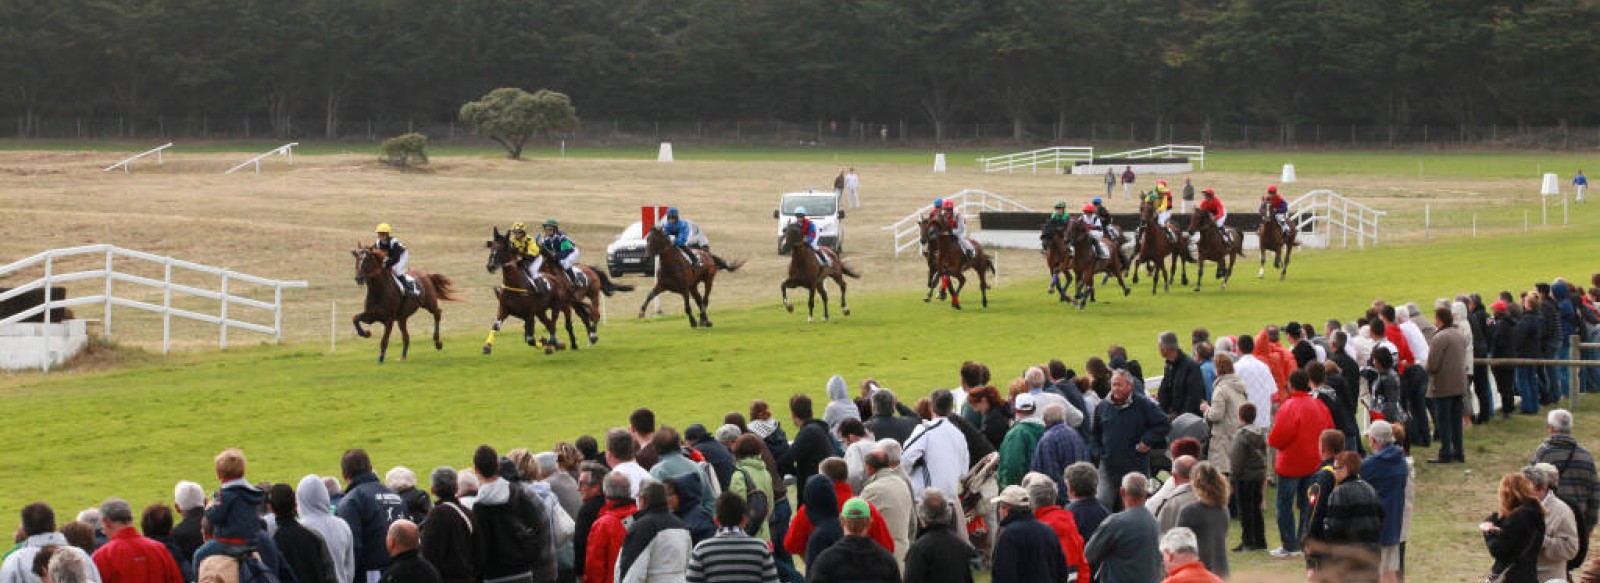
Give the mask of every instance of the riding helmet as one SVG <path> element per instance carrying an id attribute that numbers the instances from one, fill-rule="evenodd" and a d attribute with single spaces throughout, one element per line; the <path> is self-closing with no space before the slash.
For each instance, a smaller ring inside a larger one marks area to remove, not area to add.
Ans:
<path id="1" fill-rule="evenodd" d="M 675 207 L 670 207 L 667 212 L 667 217 L 672 218 L 677 218 L 679 215 L 679 210 Z"/>
<path id="2" fill-rule="evenodd" d="M 543 226 L 546 227 L 555 227 L 559 228 L 559 224 L 557 220 L 553 218 L 551 218 L 544 221 Z"/>
<path id="3" fill-rule="evenodd" d="M 805 207 L 796 207 L 793 214 L 796 216 L 804 217 L 807 213 Z"/>
<path id="4" fill-rule="evenodd" d="M 1067 205 L 1066 201 L 1062 200 L 1056 202 L 1054 208 L 1059 209 L 1066 209 Z"/>
<path id="5" fill-rule="evenodd" d="M 1102 199 L 1099 197 L 1095 197 L 1092 201 L 1093 206 L 1094 205 L 1098 205 L 1102 204 Z"/>
<path id="6" fill-rule="evenodd" d="M 513 224 L 510 230 L 513 232 L 526 232 L 526 227 L 525 223 L 519 221 Z"/>
<path id="7" fill-rule="evenodd" d="M 1087 213 L 1094 213 L 1096 210 L 1094 204 L 1087 204 L 1082 208 L 1082 212 Z"/>
<path id="8" fill-rule="evenodd" d="M 942 208 L 949 209 L 954 209 L 954 200 L 944 200 L 942 204 Z"/>
<path id="9" fill-rule="evenodd" d="M 390 234 L 392 231 L 391 226 L 387 223 L 380 223 L 375 229 L 375 233 L 384 234 Z"/>
<path id="10" fill-rule="evenodd" d="M 1202 194 L 1209 196 L 1215 196 L 1215 193 L 1213 189 L 1207 188 L 1202 191 Z"/>
<path id="11" fill-rule="evenodd" d="M 1277 187 L 1274 185 L 1270 185 L 1267 189 L 1267 193 L 1272 194 L 1278 193 L 1277 192 Z"/>

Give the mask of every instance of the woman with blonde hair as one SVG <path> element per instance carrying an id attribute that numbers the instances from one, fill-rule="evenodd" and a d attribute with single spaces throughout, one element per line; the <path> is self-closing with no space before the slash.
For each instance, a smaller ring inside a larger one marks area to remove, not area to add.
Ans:
<path id="1" fill-rule="evenodd" d="M 1180 509 L 1177 526 L 1188 528 L 1194 531 L 1198 545 L 1198 555 L 1207 570 L 1219 577 L 1227 578 L 1230 570 L 1227 553 L 1228 530 L 1230 526 L 1230 516 L 1227 506 L 1230 493 L 1228 478 L 1210 461 L 1200 461 L 1192 468 L 1190 485 L 1197 501 Z"/>
<path id="2" fill-rule="evenodd" d="M 1545 526 L 1544 516 L 1545 511 L 1531 481 L 1520 472 L 1513 472 L 1504 475 L 1500 482 L 1498 494 L 1499 509 L 1478 525 L 1494 562 L 1488 580 L 1508 583 L 1537 583 L 1537 559 L 1543 542 Z"/>
<path id="3" fill-rule="evenodd" d="M 1229 455 L 1234 436 L 1242 424 L 1238 412 L 1239 406 L 1249 401 L 1246 387 L 1235 371 L 1233 358 L 1226 352 L 1217 352 L 1213 359 L 1216 375 L 1211 402 L 1201 406 L 1205 421 L 1211 425 L 1208 460 L 1224 475 L 1231 474 L 1232 465 Z"/>

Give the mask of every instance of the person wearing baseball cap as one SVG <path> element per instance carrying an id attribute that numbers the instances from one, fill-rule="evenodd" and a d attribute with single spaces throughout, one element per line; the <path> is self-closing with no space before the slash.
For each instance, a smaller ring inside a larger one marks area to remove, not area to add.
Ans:
<path id="1" fill-rule="evenodd" d="M 999 464 L 997 478 L 1000 487 L 1019 485 L 1022 478 L 1030 469 L 1034 451 L 1043 435 L 1045 428 L 1041 418 L 1037 413 L 1037 401 L 1032 394 L 1024 393 L 1016 396 L 1013 408 L 1015 412 L 1015 423 L 1006 434 L 999 449 Z"/>
<path id="2" fill-rule="evenodd" d="M 817 555 L 814 561 L 807 566 L 807 580 L 812 581 L 846 581 L 872 583 L 901 583 L 899 563 L 892 554 L 867 535 L 871 522 L 871 509 L 865 500 L 855 497 L 846 501 L 840 512 L 840 520 L 845 536 Z"/>
<path id="3" fill-rule="evenodd" d="M 1004 488 L 998 497 L 992 498 L 1001 518 L 1001 529 L 994 548 L 992 578 L 993 583 L 1012 583 L 1054 581 L 1066 581 L 1068 576 L 1067 563 L 1058 538 L 1051 528 L 1035 519 L 1027 490 L 1021 486 L 1011 485 Z"/>

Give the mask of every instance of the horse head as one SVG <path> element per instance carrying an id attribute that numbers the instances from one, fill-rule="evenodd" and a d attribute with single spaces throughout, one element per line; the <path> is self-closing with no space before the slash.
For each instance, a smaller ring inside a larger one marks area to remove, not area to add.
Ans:
<path id="1" fill-rule="evenodd" d="M 646 245 L 646 259 L 652 259 L 660 255 L 663 251 L 672 246 L 672 239 L 666 234 L 662 225 L 656 225 L 648 230 L 645 235 Z"/>
<path id="2" fill-rule="evenodd" d="M 1191 217 L 1189 229 L 1190 232 L 1195 232 L 1202 229 L 1207 224 L 1211 224 L 1213 220 L 1212 214 L 1208 209 L 1196 208 Z"/>
<path id="3" fill-rule="evenodd" d="M 486 248 L 489 249 L 489 254 L 486 264 L 486 270 L 491 273 L 499 269 L 505 261 L 509 245 L 508 235 L 500 233 L 497 226 L 494 228 L 492 238 L 485 243 Z"/>
<path id="4" fill-rule="evenodd" d="M 791 222 L 784 227 L 780 245 L 786 248 L 790 248 L 809 247 L 804 239 L 804 233 L 799 222 Z"/>
<path id="5" fill-rule="evenodd" d="M 358 242 L 357 248 L 351 251 L 353 257 L 355 261 L 355 282 L 359 285 L 365 284 L 369 278 L 377 277 L 383 271 L 387 256 L 385 252 Z"/>
<path id="6" fill-rule="evenodd" d="M 1068 244 L 1073 245 L 1077 244 L 1080 240 L 1087 239 L 1089 235 L 1088 229 L 1086 224 L 1081 218 L 1077 218 L 1068 222 L 1065 232 L 1065 237 Z"/>

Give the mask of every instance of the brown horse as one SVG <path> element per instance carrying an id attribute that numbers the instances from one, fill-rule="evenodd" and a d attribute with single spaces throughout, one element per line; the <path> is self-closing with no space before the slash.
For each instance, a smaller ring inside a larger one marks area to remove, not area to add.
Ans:
<path id="1" fill-rule="evenodd" d="M 1216 277 L 1222 280 L 1221 289 L 1225 290 L 1237 260 L 1244 255 L 1242 234 L 1232 226 L 1225 229 L 1229 239 L 1224 242 L 1223 233 L 1216 225 L 1212 212 L 1197 208 L 1191 219 L 1190 231 L 1198 234 L 1196 262 L 1198 266 L 1197 279 L 1194 291 L 1200 291 L 1203 281 L 1204 265 L 1207 260 L 1217 264 Z"/>
<path id="2" fill-rule="evenodd" d="M 614 283 L 605 272 L 588 265 L 575 264 L 573 271 L 579 272 L 583 280 L 575 283 L 576 287 L 572 290 L 573 300 L 576 304 L 586 305 L 586 316 L 590 345 L 598 342 L 597 329 L 602 311 L 600 300 L 601 295 L 609 297 L 618 292 L 632 292 L 636 286 Z M 546 271 L 552 273 L 552 277 L 566 279 L 566 275 L 560 272 L 553 260 L 546 259 Z"/>
<path id="3" fill-rule="evenodd" d="M 1138 244 L 1130 268 L 1133 284 L 1139 283 L 1139 267 L 1144 266 L 1152 276 L 1152 295 L 1156 292 L 1164 277 L 1166 281 L 1165 290 L 1170 292 L 1171 272 L 1178 271 L 1183 263 L 1184 279 L 1186 283 L 1186 265 L 1181 260 L 1181 254 L 1174 243 L 1181 244 L 1182 239 L 1171 226 L 1158 223 L 1155 209 L 1145 201 L 1140 204 L 1141 229 Z"/>
<path id="4" fill-rule="evenodd" d="M 846 265 L 833 249 L 821 246 L 817 251 L 828 257 L 830 265 L 824 267 L 805 239 L 799 223 L 790 223 L 784 230 L 781 245 L 789 250 L 790 260 L 788 276 L 779 287 L 785 309 L 792 313 L 794 309 L 786 294 L 789 288 L 803 287 L 808 289 L 808 323 L 813 320 L 817 294 L 821 295 L 824 309 L 823 322 L 827 321 L 829 317 L 826 281 L 831 278 L 838 285 L 841 308 L 844 315 L 851 315 L 846 298 L 847 286 L 844 276 L 859 279 L 859 274 Z"/>
<path id="5" fill-rule="evenodd" d="M 1074 287 L 1073 301 L 1080 309 L 1084 309 L 1087 303 L 1095 300 L 1095 285 L 1092 278 L 1095 273 L 1103 273 L 1108 276 L 1115 276 L 1125 295 L 1131 293 L 1122 276 L 1124 269 L 1122 257 L 1115 249 L 1112 239 L 1101 237 L 1098 242 L 1091 236 L 1085 223 L 1080 219 L 1075 219 L 1068 224 L 1066 235 L 1067 241 L 1072 250 L 1072 268 L 1077 281 Z M 1096 248 L 1097 243 L 1102 243 L 1111 251 L 1106 259 L 1099 258 Z"/>
<path id="6" fill-rule="evenodd" d="M 576 310 L 589 332 L 592 344 L 597 338 L 592 320 L 597 318 L 584 303 L 576 299 L 564 276 L 555 274 L 545 269 L 545 282 L 536 286 L 521 265 L 521 260 L 511 249 L 509 233 L 503 234 L 495 227 L 492 239 L 485 243 L 490 252 L 486 267 L 489 272 L 501 271 L 503 284 L 494 290 L 498 303 L 497 317 L 482 349 L 484 355 L 490 354 L 496 337 L 505 319 L 513 315 L 524 321 L 525 341 L 531 346 L 542 347 L 547 355 L 559 348 L 565 348 L 556 337 L 555 327 L 558 320 L 563 320 L 572 349 L 578 349 L 571 320 L 572 311 Z M 543 324 L 547 333 L 546 339 L 537 338 L 534 328 L 535 320 Z"/>
<path id="7" fill-rule="evenodd" d="M 941 220 L 927 220 L 930 258 L 935 267 L 930 274 L 928 285 L 928 294 L 924 301 L 930 301 L 936 284 L 942 292 L 949 289 L 952 308 L 961 309 L 959 294 L 966 284 L 965 270 L 974 269 L 979 280 L 981 305 L 987 308 L 988 275 L 995 273 L 993 262 L 977 242 L 968 240 L 974 251 L 973 258 L 969 260 L 963 252 L 957 237 L 948 223 Z M 952 290 L 948 284 L 951 277 L 956 278 L 957 284 Z"/>
<path id="8" fill-rule="evenodd" d="M 371 338 L 370 331 L 363 329 L 362 324 L 383 323 L 384 330 L 380 343 L 379 363 L 384 362 L 392 328 L 397 322 L 402 336 L 402 361 L 407 358 L 409 350 L 408 318 L 420 308 L 432 313 L 434 325 L 433 339 L 436 349 L 442 349 L 439 331 L 442 313 L 439 304 L 439 300 L 454 301 L 452 281 L 444 276 L 413 269 L 406 272 L 415 279 L 421 294 L 417 296 L 406 295 L 386 264 L 387 252 L 358 243 L 357 248 L 351 251 L 355 261 L 355 282 L 366 287 L 367 291 L 363 311 L 351 317 L 357 336 Z"/>
<path id="9" fill-rule="evenodd" d="M 1062 224 L 1046 225 L 1042 239 L 1044 249 L 1043 253 L 1046 263 L 1051 275 L 1050 285 L 1047 289 L 1047 293 L 1056 292 L 1061 302 L 1069 301 L 1067 294 L 1068 287 L 1072 285 L 1073 279 L 1071 268 L 1072 252 L 1066 241 L 1066 225 Z"/>
<path id="10" fill-rule="evenodd" d="M 932 282 L 938 269 L 935 250 L 931 246 L 932 240 L 934 217 L 922 217 L 918 222 L 920 237 L 920 244 L 927 266 L 927 279 Z M 947 297 L 948 281 L 946 280 L 943 285 L 939 286 L 938 294 L 941 301 Z"/>
<path id="11" fill-rule="evenodd" d="M 670 237 L 658 226 L 651 229 L 646 237 L 646 260 L 657 260 L 656 283 L 640 306 L 639 317 L 644 318 L 647 305 L 662 292 L 678 293 L 683 297 L 685 311 L 691 327 L 712 327 L 706 312 L 715 276 L 719 269 L 734 273 L 743 265 L 743 261 L 728 262 L 704 249 L 692 249 L 699 260 L 698 265 L 692 265 L 688 257 L 677 250 Z M 699 321 L 695 319 L 690 303 L 691 298 L 699 310 Z"/>
<path id="12" fill-rule="evenodd" d="M 1280 227 L 1269 211 L 1263 209 L 1260 226 L 1258 230 L 1260 261 L 1258 267 L 1258 278 L 1264 278 L 1265 256 L 1270 249 L 1274 256 L 1274 268 L 1280 270 L 1280 281 L 1285 279 L 1293 248 L 1298 245 L 1297 238 L 1299 227 L 1298 221 L 1288 218 L 1288 229 L 1287 233 Z"/>

